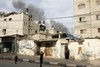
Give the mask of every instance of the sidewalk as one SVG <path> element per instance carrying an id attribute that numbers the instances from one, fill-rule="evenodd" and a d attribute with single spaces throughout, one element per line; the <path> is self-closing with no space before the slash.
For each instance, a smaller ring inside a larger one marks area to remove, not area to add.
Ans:
<path id="1" fill-rule="evenodd" d="M 44 57 L 44 61 L 43 59 L 44 63 L 44 64 L 48 64 L 57 65 L 64 66 L 77 67 L 100 67 L 100 61 L 99 60 L 97 61 L 87 61 L 73 60 L 59 59 L 52 58 L 48 57 Z M 24 62 L 22 61 L 26 62 L 35 63 L 39 63 L 39 56 L 33 57 L 34 56 L 30 56 L 18 55 L 19 61 Z M 4 54 L 2 55 L 1 53 L 0 55 L 0 59 L 9 60 L 14 60 L 14 55 L 10 54 L 9 55 L 7 54 L 8 55 Z"/>

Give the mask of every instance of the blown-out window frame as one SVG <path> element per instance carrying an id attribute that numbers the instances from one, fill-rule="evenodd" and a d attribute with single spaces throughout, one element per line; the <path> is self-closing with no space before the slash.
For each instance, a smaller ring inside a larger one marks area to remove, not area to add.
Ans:
<path id="1" fill-rule="evenodd" d="M 87 30 L 88 29 L 81 29 L 80 32 L 80 34 L 86 34 Z"/>
<path id="2" fill-rule="evenodd" d="M 86 22 L 86 17 L 79 17 L 78 20 L 79 18 L 79 23 L 84 22 Z"/>
<path id="3" fill-rule="evenodd" d="M 97 28 L 98 32 L 99 34 L 100 32 L 100 28 Z"/>
<path id="4" fill-rule="evenodd" d="M 100 20 L 100 14 L 97 14 L 96 16 L 96 20 Z"/>
<path id="5" fill-rule="evenodd" d="M 96 4 L 99 5 L 100 5 L 100 0 L 96 0 Z"/>
<path id="6" fill-rule="evenodd" d="M 78 9 L 81 9 L 85 8 L 85 4 L 83 3 L 81 3 L 78 5 Z"/>

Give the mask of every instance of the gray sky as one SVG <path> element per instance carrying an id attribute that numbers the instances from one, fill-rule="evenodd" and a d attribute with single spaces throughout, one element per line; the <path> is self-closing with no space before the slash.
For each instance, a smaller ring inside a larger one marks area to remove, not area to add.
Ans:
<path id="1" fill-rule="evenodd" d="M 73 14 L 73 0 L 20 0 L 23 1 L 26 5 L 26 6 L 30 4 L 32 4 L 39 8 L 43 9 L 45 14 L 43 15 L 47 18 L 52 18 L 59 17 L 63 17 L 72 16 Z M 15 11 L 17 10 L 12 6 L 12 2 L 14 1 L 18 1 L 16 0 L 0 0 L 0 11 L 10 12 Z M 56 21 L 60 22 L 65 25 L 65 26 L 71 30 L 72 27 L 73 29 L 73 19 L 71 18 L 65 18 L 63 19 L 56 19 Z"/>

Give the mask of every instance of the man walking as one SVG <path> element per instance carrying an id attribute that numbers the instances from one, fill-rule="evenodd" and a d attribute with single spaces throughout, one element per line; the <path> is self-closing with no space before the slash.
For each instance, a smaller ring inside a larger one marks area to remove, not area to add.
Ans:
<path id="1" fill-rule="evenodd" d="M 15 64 L 16 64 L 18 59 L 17 55 L 15 55 L 14 61 L 15 59 Z"/>
<path id="2" fill-rule="evenodd" d="M 40 67 L 42 67 L 43 60 L 43 56 L 44 54 L 41 50 L 40 55 Z"/>
<path id="3" fill-rule="evenodd" d="M 69 54 L 70 52 L 67 45 L 65 48 L 65 59 L 69 59 Z"/>

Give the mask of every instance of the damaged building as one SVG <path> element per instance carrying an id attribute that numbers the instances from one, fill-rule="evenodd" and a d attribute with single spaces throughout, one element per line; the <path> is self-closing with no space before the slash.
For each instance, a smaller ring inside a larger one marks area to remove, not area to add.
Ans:
<path id="1" fill-rule="evenodd" d="M 53 28 L 47 29 L 45 26 L 45 21 L 34 21 L 32 20 L 32 16 L 28 14 L 27 10 L 26 12 L 19 13 L 13 12 L 6 14 L 2 15 L 0 19 L 1 20 L 0 23 L 1 24 L 0 27 L 1 28 L 0 31 L 0 53 L 9 53 L 16 54 L 14 53 L 25 55 L 35 56 L 39 55 L 40 51 L 43 51 L 45 56 L 48 56 L 56 58 L 64 58 L 64 56 L 65 46 L 68 45 L 68 39 L 67 41 L 66 36 L 60 36 L 64 34 L 62 34 L 58 32 Z"/>
<path id="2" fill-rule="evenodd" d="M 0 52 L 3 53 L 15 53 L 16 42 L 18 42 L 15 40 L 19 40 L 23 38 L 24 38 L 25 35 L 38 33 L 39 31 L 39 25 L 32 20 L 32 16 L 28 14 L 28 12 L 17 13 L 15 12 L 10 12 L 12 13 L 7 13 L 1 14 L 0 21 Z"/>

